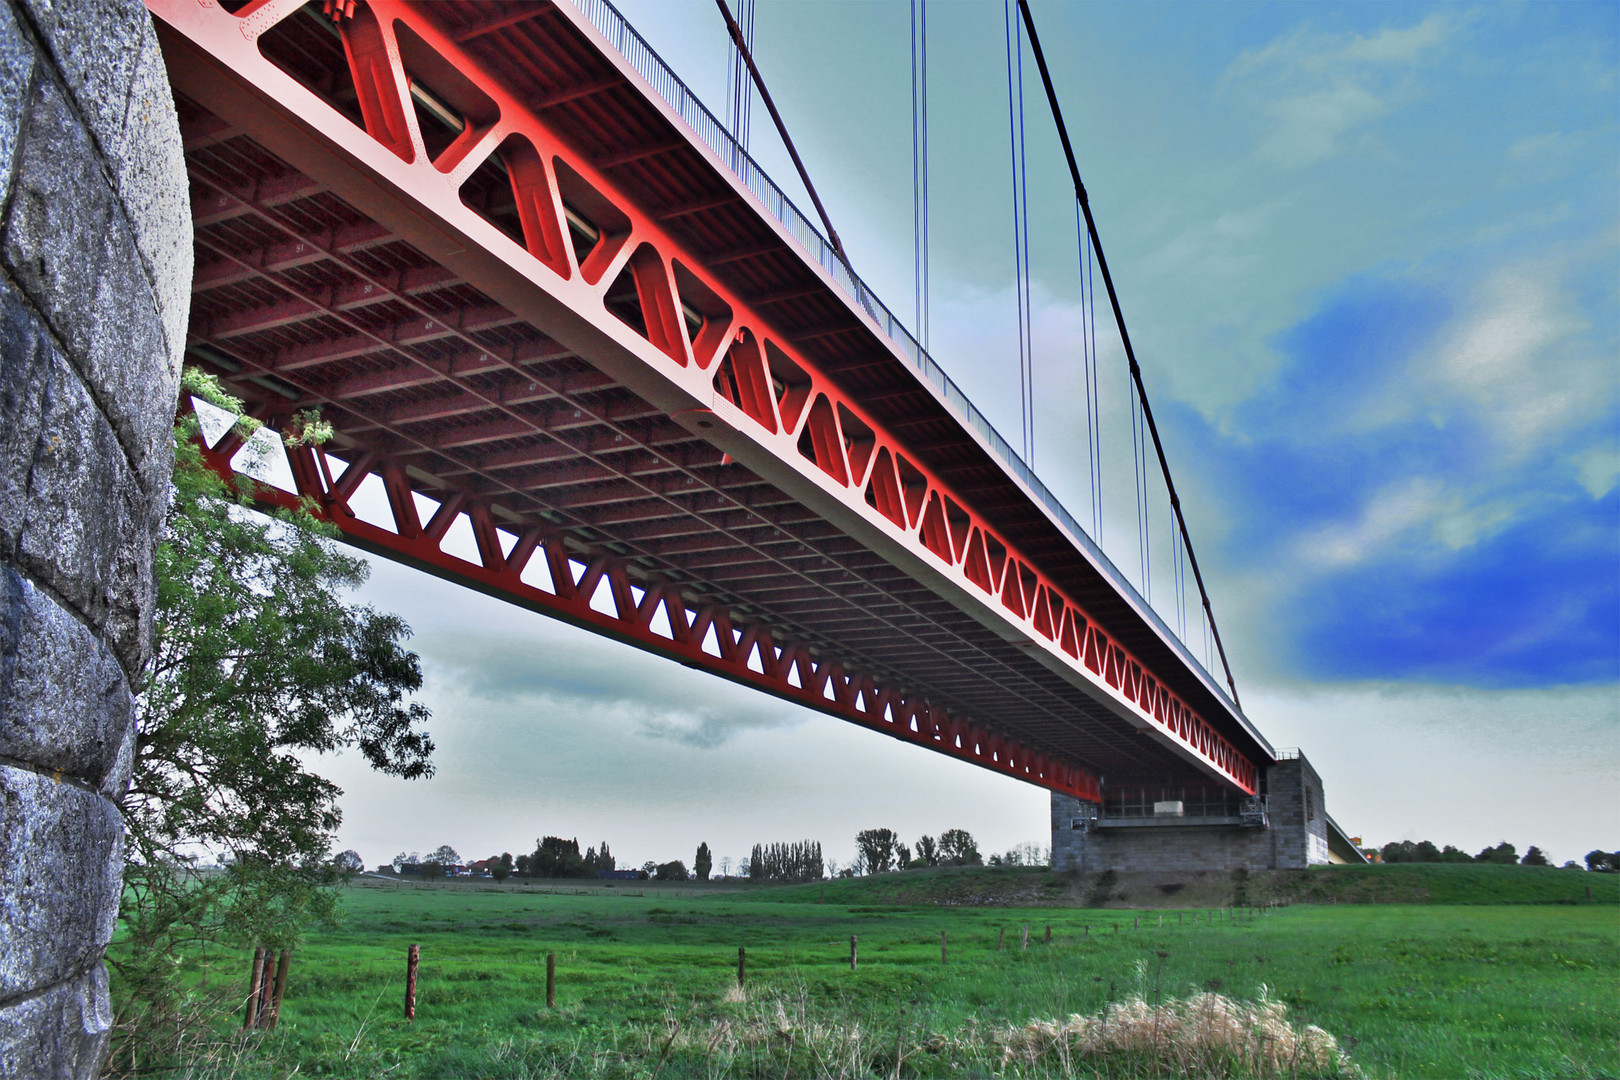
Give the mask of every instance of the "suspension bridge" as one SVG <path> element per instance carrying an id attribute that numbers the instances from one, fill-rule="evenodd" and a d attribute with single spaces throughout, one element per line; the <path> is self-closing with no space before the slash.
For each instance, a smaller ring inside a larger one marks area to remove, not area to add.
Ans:
<path id="1" fill-rule="evenodd" d="M 1030 469 L 1034 423 L 1025 131 L 1020 103 L 1027 78 L 1063 133 L 1060 106 L 1028 7 L 1005 7 L 1023 402 L 1019 450 L 990 425 L 928 353 L 926 6 L 913 8 L 916 334 L 855 274 L 751 55 L 752 3 L 715 20 L 732 41 L 726 120 L 709 111 L 606 0 L 420 2 L 382 0 L 149 0 L 174 88 L 191 187 L 197 256 L 187 360 L 220 378 L 271 431 L 292 431 L 317 409 L 334 434 L 325 443 L 287 446 L 282 486 L 259 485 L 264 505 L 310 504 L 353 545 L 724 678 L 1054 792 L 1054 844 L 1083 866 L 1086 838 L 1112 824 L 1225 827 L 1227 859 L 1276 864 L 1323 861 L 1346 847 L 1321 808 L 1320 784 L 1302 759 L 1275 750 L 1243 714 L 1068 136 L 1061 134 L 1075 189 L 1078 269 L 1087 285 L 1086 413 L 1093 499 L 1084 528 Z M 1191 573 L 1212 672 L 1190 647 L 1099 548 L 1095 314 L 1111 315 L 1129 362 L 1144 592 L 1150 468 L 1168 494 L 1177 586 Z M 806 216 L 747 151 L 754 103 L 766 106 L 815 209 Z M 208 439 L 208 459 L 225 474 L 248 470 L 245 430 L 227 426 Z"/>

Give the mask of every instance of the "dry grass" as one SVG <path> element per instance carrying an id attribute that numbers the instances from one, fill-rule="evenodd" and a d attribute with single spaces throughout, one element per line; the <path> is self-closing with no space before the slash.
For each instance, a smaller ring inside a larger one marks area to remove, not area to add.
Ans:
<path id="1" fill-rule="evenodd" d="M 1286 1019 L 1286 1006 L 1263 992 L 1256 1002 L 1240 1002 L 1209 991 L 1153 1005 L 1137 994 L 1093 1016 L 1072 1015 L 1065 1021 L 1037 1021 L 1002 1033 L 1004 1060 L 1038 1066 L 1057 1066 L 1061 1076 L 1090 1075 L 1195 1078 L 1240 1078 L 1353 1077 L 1361 1075 L 1330 1034 L 1313 1024 L 1297 1029 Z"/>
<path id="2" fill-rule="evenodd" d="M 668 1013 L 662 1031 L 648 1037 L 642 1055 L 661 1064 L 675 1061 L 706 1076 L 794 1075 L 832 1079 L 910 1075 L 928 1060 L 952 1060 L 977 1075 L 1083 1078 L 1186 1078 L 1190 1080 L 1295 1080 L 1299 1078 L 1353 1078 L 1362 1076 L 1331 1035 L 1314 1025 L 1297 1028 L 1287 1020 L 1285 1005 L 1264 994 L 1248 1003 L 1207 992 L 1154 1005 L 1138 994 L 1093 1015 L 1074 1015 L 1063 1021 L 1034 1021 L 1020 1027 L 993 1029 L 972 1024 L 950 1032 L 879 1028 L 856 1016 L 819 1014 L 805 993 L 745 995 L 732 986 L 722 995 L 725 1003 L 740 1006 L 732 1016 L 699 1023 Z"/>

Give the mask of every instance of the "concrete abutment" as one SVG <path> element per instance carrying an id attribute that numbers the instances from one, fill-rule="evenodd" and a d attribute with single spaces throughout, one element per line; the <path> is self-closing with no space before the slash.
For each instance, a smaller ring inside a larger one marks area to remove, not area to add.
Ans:
<path id="1" fill-rule="evenodd" d="M 1172 812 L 1150 816 L 1110 816 L 1106 798 L 1102 808 L 1056 792 L 1051 795 L 1052 865 L 1057 872 L 1146 871 L 1211 871 L 1293 869 L 1329 863 L 1329 826 L 1321 779 L 1303 755 L 1282 759 L 1264 770 L 1265 822 L 1252 818 L 1246 823 L 1240 815 L 1181 816 Z"/>

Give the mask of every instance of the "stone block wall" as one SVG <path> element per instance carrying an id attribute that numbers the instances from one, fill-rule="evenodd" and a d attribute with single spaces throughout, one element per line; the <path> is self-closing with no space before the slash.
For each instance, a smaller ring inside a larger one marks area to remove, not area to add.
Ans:
<path id="1" fill-rule="evenodd" d="M 0 0 L 0 1077 L 93 1077 L 105 1056 L 111 1021 L 102 955 L 113 930 L 121 881 L 123 832 L 118 802 L 128 783 L 135 737 L 133 695 L 150 652 L 153 609 L 152 552 L 169 492 L 172 418 L 189 305 L 192 253 L 189 199 L 174 104 L 150 17 L 139 0 Z"/>
<path id="2" fill-rule="evenodd" d="M 1266 771 L 1265 790 L 1268 798 L 1269 824 L 1265 828 L 1156 822 L 1099 828 L 1091 826 L 1074 827 L 1090 813 L 1078 799 L 1053 792 L 1051 799 L 1053 868 L 1060 872 L 1211 870 L 1219 871 L 1303 868 L 1328 862 L 1324 793 L 1321 779 L 1303 756 L 1279 761 Z"/>

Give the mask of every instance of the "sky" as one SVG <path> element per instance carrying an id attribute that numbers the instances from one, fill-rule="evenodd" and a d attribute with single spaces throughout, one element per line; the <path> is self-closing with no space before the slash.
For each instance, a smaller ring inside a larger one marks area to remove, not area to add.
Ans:
<path id="1" fill-rule="evenodd" d="M 1474 851 L 1503 840 L 1542 847 L 1557 862 L 1620 846 L 1620 4 L 1036 3 L 1033 11 L 1247 714 L 1276 746 L 1301 746 L 1324 779 L 1329 813 L 1369 844 L 1424 838 Z M 378 778 L 351 754 L 317 763 L 346 790 L 339 843 L 374 863 L 448 843 L 468 858 L 530 850 L 542 834 L 609 843 L 622 864 L 690 858 L 700 840 L 735 862 L 755 843 L 815 838 L 842 864 L 860 828 L 888 826 L 906 838 L 966 827 L 986 852 L 1049 839 L 1046 792 L 724 682 L 379 560 L 358 599 L 405 616 L 423 663 L 439 771 L 426 782 Z M 910 10 L 906 3 L 758 3 L 754 54 L 856 270 L 905 321 L 914 321 Z M 929 4 L 930 276 L 928 332 L 932 353 L 1014 446 L 1020 445 L 1007 69 L 1002 4 Z M 1024 53 L 1024 119 L 1031 244 L 1035 468 L 1079 519 L 1090 521 L 1077 238 L 1072 188 L 1029 52 Z M 1102 309 L 1098 314 L 1103 546 L 1178 625 L 1164 487 L 1149 483 L 1150 577 L 1142 581 L 1124 355 Z M 621 10 L 698 96 L 723 117 L 728 49 L 718 12 L 708 0 L 625 0 Z M 808 209 L 764 109 L 755 104 L 749 147 L 771 175 Z M 1189 616 L 1188 645 L 1204 655 L 1201 625 Z"/>

